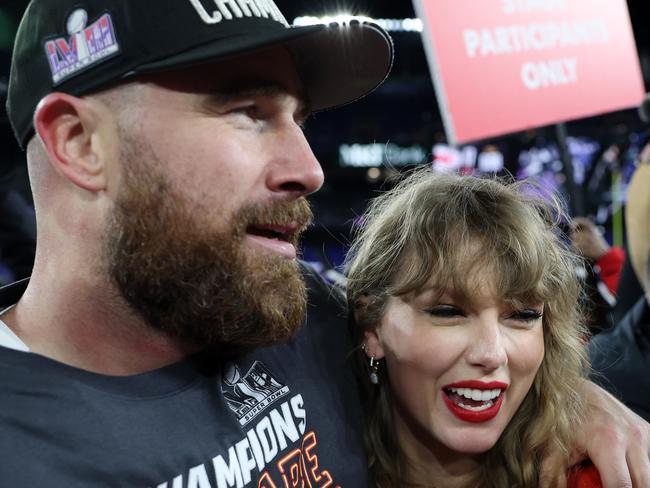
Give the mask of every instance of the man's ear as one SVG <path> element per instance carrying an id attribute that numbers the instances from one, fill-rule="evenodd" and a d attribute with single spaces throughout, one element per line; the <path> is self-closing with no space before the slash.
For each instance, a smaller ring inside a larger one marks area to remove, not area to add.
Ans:
<path id="1" fill-rule="evenodd" d="M 34 118 L 34 127 L 42 141 L 51 163 L 59 172 L 75 185 L 86 190 L 94 192 L 100 191 L 106 188 L 107 181 L 104 162 L 93 142 L 97 132 L 98 114 L 88 100 L 61 93 L 57 92 L 48 95 L 42 99 L 36 110 Z"/>

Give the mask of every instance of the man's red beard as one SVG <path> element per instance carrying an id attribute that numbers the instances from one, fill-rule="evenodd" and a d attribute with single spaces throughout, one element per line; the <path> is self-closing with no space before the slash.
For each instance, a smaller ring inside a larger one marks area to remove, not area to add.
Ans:
<path id="1" fill-rule="evenodd" d="M 246 250 L 244 243 L 247 227 L 256 224 L 271 223 L 275 225 L 297 222 L 301 229 L 289 237 L 296 246 L 299 235 L 311 220 L 312 214 L 305 198 L 266 206 L 246 206 L 232 215 L 224 229 L 215 230 L 214 222 L 219 220 L 221 209 L 192 205 L 184 195 L 176 191 L 161 172 L 157 161 L 144 165 L 132 147 L 125 151 L 123 185 L 108 223 L 106 241 L 109 273 L 123 298 L 152 327 L 191 345 L 218 347 L 233 353 L 286 340 L 294 334 L 304 318 L 306 303 L 306 290 L 297 262 L 283 257 Z"/>

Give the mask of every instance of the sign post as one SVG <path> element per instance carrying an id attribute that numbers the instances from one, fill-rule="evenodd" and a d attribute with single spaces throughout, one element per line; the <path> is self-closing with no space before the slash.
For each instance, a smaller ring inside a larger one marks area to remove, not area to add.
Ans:
<path id="1" fill-rule="evenodd" d="M 562 122 L 555 124 L 557 142 L 561 159 L 564 169 L 568 189 L 570 197 L 569 203 L 572 216 L 584 216 L 584 196 L 581 188 L 578 188 L 575 182 L 572 159 L 568 149 L 566 124 Z"/>

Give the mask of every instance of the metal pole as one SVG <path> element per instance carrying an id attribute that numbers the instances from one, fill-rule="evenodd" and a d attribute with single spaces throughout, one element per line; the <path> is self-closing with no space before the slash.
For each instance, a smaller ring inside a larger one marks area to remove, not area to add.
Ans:
<path id="1" fill-rule="evenodd" d="M 572 159 L 568 150 L 567 137 L 567 129 L 565 123 L 559 123 L 555 125 L 557 142 L 559 147 L 560 157 L 563 164 L 566 180 L 566 184 L 569 195 L 569 208 L 572 216 L 583 216 L 585 208 L 582 188 L 577 185 L 574 178 L 573 166 Z"/>

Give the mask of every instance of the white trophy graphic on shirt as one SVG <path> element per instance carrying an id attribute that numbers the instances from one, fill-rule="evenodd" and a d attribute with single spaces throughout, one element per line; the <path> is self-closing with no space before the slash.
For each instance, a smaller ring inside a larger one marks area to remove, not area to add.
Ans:
<path id="1" fill-rule="evenodd" d="M 233 363 L 227 364 L 223 373 L 221 389 L 225 399 L 230 408 L 237 417 L 241 425 L 246 424 L 277 400 L 289 393 L 289 388 L 277 380 L 261 361 L 255 361 L 246 374 L 242 375 L 238 366 Z"/>

